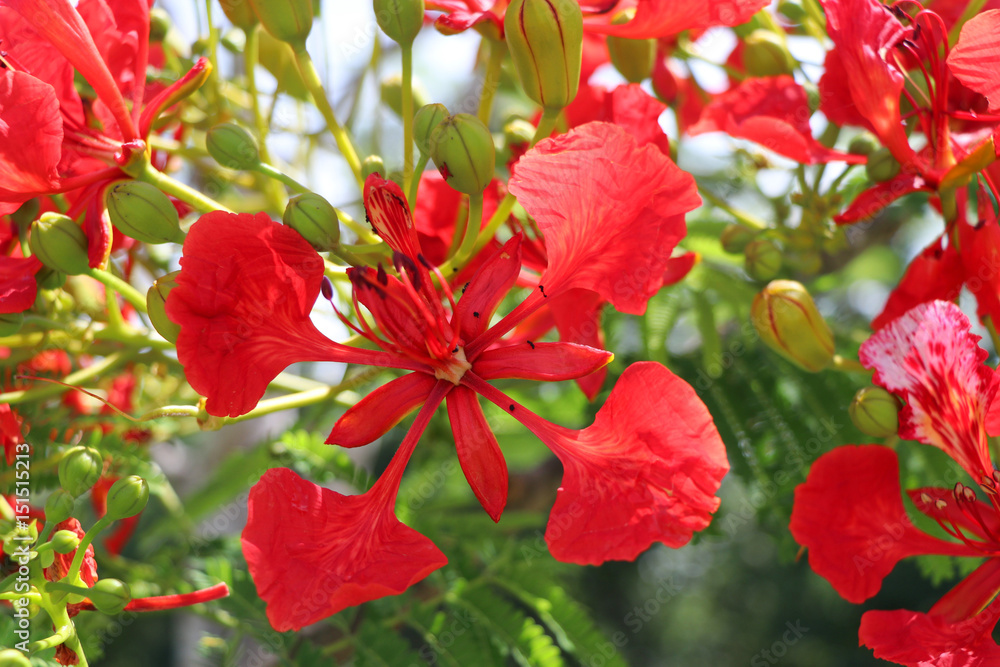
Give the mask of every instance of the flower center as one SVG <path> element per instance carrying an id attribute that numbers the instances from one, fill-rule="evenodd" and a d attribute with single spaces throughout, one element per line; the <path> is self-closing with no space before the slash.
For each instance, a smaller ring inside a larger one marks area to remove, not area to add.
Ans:
<path id="1" fill-rule="evenodd" d="M 467 361 L 464 348 L 458 347 L 456 352 L 442 365 L 436 368 L 434 374 L 437 379 L 442 379 L 450 381 L 457 386 L 466 372 L 471 368 L 472 364 Z"/>

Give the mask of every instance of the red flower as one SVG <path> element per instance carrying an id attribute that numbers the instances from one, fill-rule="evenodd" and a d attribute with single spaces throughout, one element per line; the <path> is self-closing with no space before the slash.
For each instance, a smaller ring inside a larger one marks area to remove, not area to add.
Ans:
<path id="1" fill-rule="evenodd" d="M 660 38 L 675 35 L 687 30 L 697 32 L 716 26 L 735 26 L 746 22 L 758 11 L 767 6 L 767 0 L 637 0 L 635 17 L 627 23 L 616 25 L 610 23 L 614 12 L 605 12 L 586 21 L 585 28 L 595 32 L 634 39 Z"/>
<path id="2" fill-rule="evenodd" d="M 18 445 L 22 444 L 24 440 L 21 429 L 22 419 L 11 407 L 8 403 L 0 404 L 0 445 L 2 445 L 3 454 L 5 462 L 9 466 L 13 465 L 16 457 Z"/>
<path id="3" fill-rule="evenodd" d="M 960 464 L 989 497 L 989 502 L 980 501 L 972 487 L 958 482 L 953 489 L 923 488 L 907 491 L 918 510 L 937 522 L 953 541 L 927 535 L 910 523 L 902 502 L 896 453 L 887 447 L 872 445 L 839 447 L 817 459 L 805 483 L 796 489 L 790 528 L 795 539 L 809 550 L 809 564 L 849 601 L 860 603 L 878 592 L 882 581 L 900 559 L 921 553 L 989 558 L 985 563 L 924 614 L 905 611 L 869 611 L 863 616 L 860 635 L 862 643 L 874 649 L 876 656 L 910 665 L 992 665 L 1000 651 L 990 637 L 1000 609 L 993 599 L 1000 587 L 1000 514 L 997 503 L 1000 478 L 989 457 L 986 427 L 987 411 L 999 387 L 995 370 L 983 364 L 988 354 L 976 345 L 980 337 L 970 334 L 971 322 L 951 303 L 937 301 L 916 307 L 875 334 L 860 349 L 860 360 L 875 371 L 874 381 L 907 401 L 900 415 L 900 436 L 939 447 Z"/>
<path id="4" fill-rule="evenodd" d="M 606 124 L 591 124 L 539 144 L 522 159 L 512 186 L 544 234 L 550 258 L 537 289 L 512 312 L 490 327 L 492 316 L 521 270 L 521 237 L 517 234 L 482 264 L 456 303 L 442 279 L 450 313 L 436 291 L 401 191 L 392 183 L 370 175 L 365 188 L 365 207 L 374 228 L 394 249 L 395 276 L 372 268 L 349 269 L 357 309 L 363 304 L 378 324 L 378 334 L 359 317 L 358 332 L 380 348 L 377 352 L 329 342 L 310 322 L 309 313 L 322 285 L 323 267 L 318 255 L 295 232 L 260 215 L 208 214 L 193 226 L 186 240 L 181 274 L 167 306 L 171 318 L 181 325 L 177 352 L 193 388 L 207 396 L 206 410 L 217 415 L 246 413 L 256 404 L 271 379 L 291 362 L 311 359 L 367 364 L 413 371 L 375 390 L 341 417 L 327 441 L 352 448 L 372 441 L 417 407 L 424 405 L 386 472 L 368 493 L 350 497 L 323 490 L 286 472 L 270 471 L 251 493 L 251 516 L 243 535 L 244 553 L 275 628 L 297 628 L 360 602 L 403 590 L 445 563 L 442 554 L 424 537 L 399 523 L 392 511 L 403 470 L 433 411 L 446 400 L 459 460 L 476 497 L 494 520 L 500 519 L 507 496 L 507 466 L 475 396 L 481 394 L 533 430 L 565 463 L 564 487 L 553 511 L 546 537 L 556 557 L 588 564 L 633 557 L 657 540 L 677 547 L 707 525 L 718 501 L 713 495 L 728 467 L 724 450 L 706 409 L 686 384 L 655 363 L 628 368 L 592 427 L 578 432 L 551 425 L 489 384 L 489 380 L 507 378 L 553 381 L 583 377 L 609 362 L 610 353 L 573 343 L 504 343 L 501 338 L 550 299 L 574 290 L 594 291 L 620 308 L 639 313 L 662 282 L 670 250 L 684 232 L 683 214 L 698 204 L 693 181 L 654 147 L 639 147 L 625 131 Z M 544 193 L 527 175 L 544 173 Z M 607 539 L 580 539 L 584 533 L 600 533 Z"/>

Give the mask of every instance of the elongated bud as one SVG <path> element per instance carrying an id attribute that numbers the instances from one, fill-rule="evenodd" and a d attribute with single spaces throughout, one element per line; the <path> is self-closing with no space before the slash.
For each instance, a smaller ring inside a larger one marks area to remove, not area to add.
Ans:
<path id="1" fill-rule="evenodd" d="M 578 90 L 582 58 L 582 12 L 577 2 L 561 0 L 513 0 L 506 10 L 504 25 L 506 40 L 523 88 L 528 97 L 549 111 L 559 111 L 573 100 Z"/>
<path id="2" fill-rule="evenodd" d="M 171 290 L 177 286 L 176 278 L 181 271 L 176 271 L 167 274 L 155 280 L 147 292 L 146 298 L 147 314 L 154 329 L 167 341 L 176 343 L 181 329 L 179 325 L 170 320 L 166 313 L 166 300 Z"/>
<path id="3" fill-rule="evenodd" d="M 901 168 L 900 164 L 887 148 L 879 148 L 868 154 L 868 159 L 865 166 L 866 174 L 872 181 L 881 182 L 887 181 L 899 174 Z"/>
<path id="4" fill-rule="evenodd" d="M 27 656 L 22 651 L 15 649 L 4 649 L 0 651 L 0 667 L 31 667 L 31 663 Z"/>
<path id="5" fill-rule="evenodd" d="M 105 614 L 114 615 L 122 612 L 132 599 L 129 586 L 121 580 L 110 578 L 106 578 L 98 581 L 89 589 L 88 596 L 96 609 Z"/>
<path id="6" fill-rule="evenodd" d="M 289 43 L 297 50 L 304 48 L 305 41 L 311 31 L 314 13 L 312 0 L 249 0 L 254 12 L 266 31 L 278 40 Z"/>
<path id="7" fill-rule="evenodd" d="M 899 424 L 898 419 L 898 413 L 901 406 L 899 401 L 894 395 L 882 388 L 873 386 L 863 388 L 856 393 L 849 407 L 849 415 L 851 420 L 858 429 L 867 435 L 879 438 L 883 438 L 897 433 Z"/>
<path id="8" fill-rule="evenodd" d="M 206 135 L 206 147 L 214 159 L 222 166 L 236 170 L 253 170 L 260 164 L 259 148 L 256 139 L 245 129 L 230 122 L 213 126 Z"/>
<path id="9" fill-rule="evenodd" d="M 99 453 L 93 448 L 78 446 L 69 450 L 61 459 L 58 466 L 58 476 L 61 487 L 74 498 L 80 496 L 92 487 L 97 481 L 103 469 L 103 461 Z"/>
<path id="10" fill-rule="evenodd" d="M 382 175 L 386 175 L 385 165 L 383 159 L 377 155 L 368 155 L 362 162 L 362 176 L 365 180 L 371 173 L 377 173 Z"/>
<path id="11" fill-rule="evenodd" d="M 652 75 L 656 53 L 656 39 L 632 39 L 608 35 L 607 44 L 612 64 L 625 79 L 631 83 L 639 83 Z M 617 14 L 612 21 L 613 25 L 625 24 L 635 16 L 635 8 L 631 7 Z"/>
<path id="12" fill-rule="evenodd" d="M 17 333 L 23 324 L 24 318 L 23 313 L 4 313 L 0 315 L 0 337 L 13 335 Z"/>
<path id="13" fill-rule="evenodd" d="M 220 4 L 224 13 L 233 25 L 245 31 L 252 29 L 257 25 L 258 20 L 253 8 L 250 3 L 250 0 L 221 0 Z"/>
<path id="14" fill-rule="evenodd" d="M 412 43 L 422 27 L 424 15 L 424 0 L 374 0 L 373 4 L 377 24 L 388 37 L 397 43 L 403 45 L 408 45 Z"/>
<path id="15" fill-rule="evenodd" d="M 326 199 L 316 193 L 307 193 L 290 198 L 282 219 L 284 224 L 294 229 L 317 250 L 323 252 L 333 250 L 338 246 L 340 233 L 339 218 L 335 209 Z"/>
<path id="16" fill-rule="evenodd" d="M 68 530 L 60 530 L 55 533 L 51 539 L 52 547 L 55 552 L 61 554 L 69 554 L 76 550 L 80 542 L 80 538 L 75 532 Z"/>
<path id="17" fill-rule="evenodd" d="M 734 224 L 730 224 L 725 227 L 720 236 L 720 242 L 722 247 L 726 252 L 733 253 L 743 253 L 748 244 L 755 239 L 758 233 L 742 225 Z"/>
<path id="18" fill-rule="evenodd" d="M 765 77 L 793 73 L 795 62 L 780 37 L 770 30 L 759 29 L 751 32 L 746 38 L 744 43 L 743 60 L 747 73 L 754 77 Z"/>
<path id="19" fill-rule="evenodd" d="M 418 149 L 422 155 L 429 155 L 431 138 L 433 132 L 442 121 L 450 115 L 447 109 L 443 104 L 436 103 L 422 106 L 414 116 L 414 140 Z"/>
<path id="20" fill-rule="evenodd" d="M 492 179 L 495 167 L 495 148 L 490 131 L 480 119 L 470 114 L 461 113 L 450 117 L 441 122 L 432 133 L 430 145 L 430 157 L 448 184 L 454 189 L 467 194 L 476 194 L 482 192 Z"/>
<path id="21" fill-rule="evenodd" d="M 89 268 L 88 253 L 88 241 L 85 233 L 73 220 L 62 214 L 47 212 L 32 224 L 29 242 L 30 251 L 46 266 L 56 271 L 71 275 L 83 274 Z"/>
<path id="22" fill-rule="evenodd" d="M 781 251 L 775 243 L 766 239 L 757 239 L 747 243 L 744 249 L 745 259 L 744 265 L 748 275 L 757 280 L 768 280 L 776 276 L 782 265 L 782 256 Z"/>
<path id="23" fill-rule="evenodd" d="M 168 242 L 182 242 L 184 237 L 180 229 L 178 213 L 168 197 L 157 188 L 147 183 L 132 180 L 120 182 L 107 190 L 106 203 L 111 223 L 121 232 L 135 239 L 146 243 L 157 244 Z"/>
<path id="24" fill-rule="evenodd" d="M 768 284 L 755 298 L 751 307 L 752 322 L 764 342 L 775 351 L 805 370 L 815 372 L 825 369 L 834 357 L 834 343 L 832 333 L 817 309 L 813 300 L 804 286 L 797 282 L 786 280 L 775 280 Z"/>
<path id="25" fill-rule="evenodd" d="M 136 475 L 131 475 L 117 480 L 108 491 L 106 501 L 107 505 L 106 516 L 112 520 L 119 520 L 137 515 L 145 508 L 149 497 L 149 490 L 147 482 L 142 478 Z"/>
<path id="26" fill-rule="evenodd" d="M 58 524 L 70 517 L 73 511 L 75 503 L 74 497 L 70 493 L 63 489 L 57 489 L 50 494 L 46 501 L 44 509 L 46 522 L 53 524 Z"/>

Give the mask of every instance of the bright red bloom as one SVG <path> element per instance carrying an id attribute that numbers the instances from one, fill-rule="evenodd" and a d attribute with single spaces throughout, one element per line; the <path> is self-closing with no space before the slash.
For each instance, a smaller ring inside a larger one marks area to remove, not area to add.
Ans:
<path id="1" fill-rule="evenodd" d="M 995 370 L 983 364 L 988 354 L 977 345 L 979 337 L 970 333 L 971 322 L 952 303 L 937 301 L 916 307 L 872 336 L 860 349 L 860 360 L 875 371 L 874 382 L 900 396 L 907 404 L 900 414 L 900 436 L 939 447 L 961 465 L 988 498 L 980 501 L 972 487 L 958 482 L 953 489 L 919 488 L 907 492 L 918 510 L 937 522 L 954 541 L 929 536 L 910 523 L 902 502 L 897 455 L 891 448 L 874 445 L 839 447 L 816 460 L 805 483 L 797 487 L 790 528 L 797 542 L 809 548 L 809 564 L 849 601 L 861 602 L 875 594 L 897 561 L 910 555 L 939 554 L 988 558 L 985 563 L 933 606 L 927 614 L 904 611 L 869 611 L 862 617 L 861 642 L 875 650 L 875 656 L 909 665 L 992 665 L 1000 650 L 990 636 L 997 619 L 998 603 L 994 599 L 1000 588 L 1000 480 L 989 457 L 985 420 L 999 384 Z"/>
<path id="2" fill-rule="evenodd" d="M 636 9 L 635 17 L 627 23 L 616 25 L 609 23 L 615 12 L 606 12 L 585 21 L 585 28 L 595 32 L 634 39 L 643 39 L 667 37 L 686 31 L 701 31 L 714 26 L 735 26 L 747 22 L 755 13 L 768 5 L 766 0 L 638 0 L 634 5 Z"/>
<path id="3" fill-rule="evenodd" d="M 5 462 L 9 466 L 13 465 L 17 452 L 17 446 L 24 442 L 21 428 L 22 418 L 13 410 L 9 404 L 0 404 L 0 445 L 2 445 L 3 454 Z"/>
<path id="4" fill-rule="evenodd" d="M 814 139 L 809 123 L 811 114 L 805 90 L 788 75 L 746 79 L 737 86 L 716 97 L 704 110 L 699 121 L 687 131 L 691 136 L 714 131 L 722 131 L 733 137 L 751 140 L 777 153 L 804 164 L 813 164 L 834 161 L 863 164 L 865 156 L 847 154 L 824 146 Z"/>
<path id="5" fill-rule="evenodd" d="M 657 364 L 641 364 L 628 369 L 591 428 L 576 432 L 549 424 L 490 385 L 490 379 L 514 378 L 550 381 L 580 378 L 607 364 L 610 353 L 573 343 L 509 343 L 503 336 L 548 301 L 573 290 L 596 291 L 617 306 L 636 312 L 662 283 L 669 252 L 684 232 L 683 214 L 698 204 L 693 182 L 654 146 L 638 147 L 626 131 L 605 124 L 591 124 L 540 144 L 521 159 L 516 182 L 523 204 L 544 233 L 550 260 L 536 291 L 492 327 L 491 317 L 521 272 L 521 235 L 516 235 L 483 263 L 457 300 L 445 289 L 450 311 L 436 290 L 405 200 L 397 186 L 373 174 L 365 184 L 365 207 L 373 227 L 394 248 L 394 276 L 381 268 L 349 268 L 356 309 L 365 306 L 379 327 L 376 332 L 359 316 L 356 330 L 381 350 L 375 351 L 342 346 L 321 336 L 308 318 L 324 277 L 320 258 L 295 232 L 260 215 L 208 214 L 192 227 L 185 242 L 181 273 L 167 306 L 170 317 L 181 325 L 177 352 L 193 387 L 206 396 L 210 414 L 243 414 L 254 406 L 273 377 L 291 362 L 312 359 L 366 364 L 414 371 L 378 388 L 340 417 L 327 442 L 351 447 L 365 444 L 387 431 L 410 411 L 424 405 L 386 472 L 368 493 L 349 497 L 319 489 L 287 472 L 269 472 L 251 494 L 251 516 L 243 536 L 245 554 L 275 628 L 297 628 L 364 600 L 400 592 L 443 564 L 443 557 L 427 539 L 399 523 L 392 510 L 403 469 L 432 412 L 446 400 L 460 464 L 476 497 L 493 520 L 499 520 L 507 498 L 507 470 L 500 448 L 485 420 L 476 395 L 483 395 L 529 427 L 564 461 L 567 474 L 546 535 L 555 556 L 589 564 L 634 556 L 657 540 L 677 547 L 706 525 L 719 501 L 713 495 L 729 465 L 707 410 L 685 384 Z M 519 176 L 544 169 L 548 187 L 543 196 Z M 638 252 L 638 237 L 665 254 Z M 587 531 L 604 533 L 606 540 L 580 540 Z"/>

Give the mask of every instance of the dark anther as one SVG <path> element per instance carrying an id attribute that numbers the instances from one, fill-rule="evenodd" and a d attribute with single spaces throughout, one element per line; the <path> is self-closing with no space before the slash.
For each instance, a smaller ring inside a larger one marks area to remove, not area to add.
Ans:
<path id="1" fill-rule="evenodd" d="M 417 255 L 418 262 L 419 261 L 426 269 L 430 270 L 431 266 L 423 255 L 422 253 L 421 253 Z"/>
<path id="2" fill-rule="evenodd" d="M 381 285 L 386 286 L 388 282 L 388 278 L 384 268 L 382 264 L 380 263 L 377 268 L 377 280 Z"/>
<path id="3" fill-rule="evenodd" d="M 527 343 L 534 351 L 535 347 L 535 346 L 533 342 L 529 340 L 526 340 Z"/>
<path id="4" fill-rule="evenodd" d="M 321 292 L 323 296 L 326 300 L 331 300 L 333 296 L 333 287 L 332 283 L 328 277 L 324 276 L 321 283 Z"/>
<path id="5" fill-rule="evenodd" d="M 464 294 L 470 283 L 468 281 L 463 287 L 461 291 L 462 294 Z"/>
<path id="6" fill-rule="evenodd" d="M 480 313 L 478 311 L 474 311 L 473 313 L 474 317 L 478 318 L 480 317 Z"/>
<path id="7" fill-rule="evenodd" d="M 545 294 L 544 287 L 543 285 L 539 285 L 539 289 L 543 296 L 543 297 L 547 298 L 547 295 Z"/>
<path id="8" fill-rule="evenodd" d="M 915 41 L 918 40 L 921 34 L 922 26 L 919 22 L 914 27 L 912 35 L 912 39 Z"/>
<path id="9" fill-rule="evenodd" d="M 509 409 L 512 413 L 515 409 L 515 408 L 514 404 L 510 404 Z"/>
<path id="10" fill-rule="evenodd" d="M 459 350 L 459 346 L 456 346 L 452 351 L 453 354 L 457 354 Z"/>

